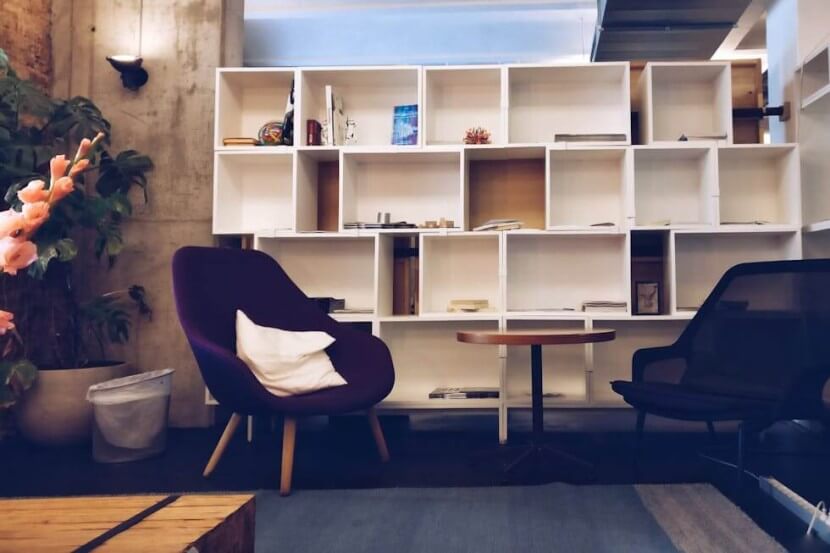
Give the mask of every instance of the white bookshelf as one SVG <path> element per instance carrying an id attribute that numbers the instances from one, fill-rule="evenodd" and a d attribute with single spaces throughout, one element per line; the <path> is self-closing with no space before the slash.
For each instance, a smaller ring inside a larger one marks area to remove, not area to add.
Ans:
<path id="1" fill-rule="evenodd" d="M 426 145 L 443 145 L 462 144 L 466 130 L 475 127 L 482 127 L 490 131 L 492 144 L 502 144 L 506 142 L 506 133 L 503 127 L 505 110 L 502 101 L 503 69 L 499 66 L 441 66 L 424 68 L 424 105 L 426 117 L 423 118 L 425 131 Z"/>
<path id="2" fill-rule="evenodd" d="M 591 64 L 550 66 L 546 65 L 511 66 L 507 68 L 508 117 L 509 143 L 539 143 L 554 142 L 558 134 L 624 134 L 627 139 L 624 143 L 630 143 L 630 100 L 629 69 L 627 63 L 611 62 Z"/>
<path id="3" fill-rule="evenodd" d="M 657 227 L 661 226 L 682 227 L 715 224 L 714 203 L 717 176 L 715 151 L 712 147 L 676 145 L 663 147 L 641 146 L 634 147 L 634 190 L 635 194 L 634 213 L 636 227 Z"/>
<path id="4" fill-rule="evenodd" d="M 243 149 L 241 150 L 216 152 L 214 168 L 215 181 L 214 194 L 213 228 L 214 234 L 251 234 L 268 229 L 294 230 L 293 195 L 294 153 L 284 149 Z"/>
<path id="5" fill-rule="evenodd" d="M 223 148 L 223 138 L 238 137 L 256 137 L 261 126 L 266 122 L 284 120 L 285 108 L 296 73 L 295 69 L 265 68 L 219 68 L 216 74 L 216 100 L 215 149 Z"/>
<path id="6" fill-rule="evenodd" d="M 615 230 L 623 228 L 631 212 L 629 201 L 631 180 L 630 175 L 633 165 L 631 149 L 568 148 L 570 149 L 549 149 L 548 156 L 549 189 L 548 194 L 548 229 L 565 231 L 579 229 L 608 230 L 608 226 L 592 226 L 612 223 Z"/>
<path id="7" fill-rule="evenodd" d="M 678 142 L 679 133 L 719 133 L 731 108 L 728 64 L 714 63 L 649 63 L 641 81 L 644 145 L 630 145 L 628 64 L 272 69 L 222 69 L 217 72 L 217 95 L 213 233 L 254 236 L 254 247 L 273 256 L 307 295 L 345 298 L 347 307 L 370 312 L 332 315 L 337 320 L 369 330 L 388 344 L 396 367 L 396 386 L 380 408 L 393 410 L 462 409 L 498 411 L 500 441 L 507 440 L 507 411 L 530 407 L 528 349 L 458 344 L 455 332 L 466 329 L 615 328 L 618 339 L 608 343 L 544 349 L 546 408 L 622 407 L 608 381 L 630 377 L 632 354 L 637 348 L 669 344 L 680 333 L 723 272 L 738 262 L 802 257 L 802 227 L 799 149 L 793 145 L 732 145 L 730 139 Z M 344 100 L 346 114 L 357 121 L 358 143 L 350 146 L 305 146 L 305 120 L 323 118 L 325 85 L 333 85 Z M 295 82 L 295 147 L 223 147 L 224 136 L 254 136 L 261 123 L 281 118 L 292 78 Z M 401 289 L 394 251 L 403 241 L 417 253 L 417 268 L 408 273 L 417 301 L 415 314 L 395 314 L 394 299 Z M 418 104 L 421 134 L 418 146 L 391 146 L 393 108 L 402 104 Z M 349 221 L 375 222 L 378 211 L 416 225 L 443 217 L 456 223 L 453 229 L 344 230 Z M 632 293 L 635 280 L 661 281 L 663 302 L 660 314 L 635 316 Z M 429 391 L 442 386 L 499 386 L 499 399 L 429 400 Z M 830 252 L 829 223 L 809 224 L 805 249 L 809 256 Z M 625 143 L 556 143 L 561 133 L 623 133 Z M 526 222 L 526 229 L 504 232 L 472 232 L 473 227 L 495 217 L 516 217 Z M 453 299 L 487 299 L 490 309 L 469 314 L 446 311 Z M 493 133 L 493 145 L 463 145 L 464 130 L 481 125 Z M 626 301 L 626 311 L 582 312 L 581 303 L 592 300 Z"/>
<path id="8" fill-rule="evenodd" d="M 830 94 L 830 43 L 826 43 L 819 48 L 810 56 L 805 61 L 800 68 L 801 90 L 801 108 L 805 109 L 825 98 Z"/>
<path id="9" fill-rule="evenodd" d="M 382 146 L 391 144 L 392 134 L 392 114 L 395 106 L 419 104 L 421 95 L 421 70 L 417 67 L 378 67 L 374 68 L 314 68 L 301 70 L 300 112 L 302 117 L 296 119 L 296 144 L 303 145 L 307 143 L 305 121 L 313 118 L 320 122 L 326 121 L 326 110 L 325 87 L 331 85 L 336 95 L 342 98 L 345 114 L 356 121 L 356 146 Z"/>
<path id="10" fill-rule="evenodd" d="M 729 62 L 648 62 L 640 78 L 640 128 L 644 143 L 677 142 L 683 134 L 689 137 L 725 136 L 723 142 L 732 143 L 732 115 L 731 66 Z"/>

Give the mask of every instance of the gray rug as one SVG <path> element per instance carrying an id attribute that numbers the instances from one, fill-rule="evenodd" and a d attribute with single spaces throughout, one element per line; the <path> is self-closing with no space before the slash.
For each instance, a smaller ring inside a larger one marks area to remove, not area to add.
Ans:
<path id="1" fill-rule="evenodd" d="M 257 493 L 256 549 L 257 553 L 286 552 L 319 553 L 454 553 L 653 552 L 713 552 L 756 553 L 785 551 L 744 514 L 710 485 L 577 486 L 550 484 L 540 486 L 473 488 L 402 488 L 363 490 L 295 491 L 291 497 L 281 499 L 275 491 Z"/>

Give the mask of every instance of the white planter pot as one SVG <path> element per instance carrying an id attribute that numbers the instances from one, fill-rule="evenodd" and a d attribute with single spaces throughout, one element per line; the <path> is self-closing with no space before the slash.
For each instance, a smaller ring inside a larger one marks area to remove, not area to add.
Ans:
<path id="1" fill-rule="evenodd" d="M 33 386 L 25 392 L 13 409 L 16 425 L 23 437 L 32 443 L 50 446 L 67 445 L 83 443 L 91 438 L 93 415 L 92 405 L 86 400 L 87 390 L 91 385 L 130 374 L 129 364 L 118 363 L 109 365 L 72 369 L 40 370 Z"/>

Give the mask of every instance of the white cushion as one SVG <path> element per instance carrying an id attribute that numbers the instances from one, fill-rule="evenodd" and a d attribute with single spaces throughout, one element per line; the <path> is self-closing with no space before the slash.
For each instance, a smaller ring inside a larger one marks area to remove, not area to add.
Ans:
<path id="1" fill-rule="evenodd" d="M 246 363 L 259 381 L 268 391 L 277 396 L 283 397 L 308 393 L 327 388 L 348 384 L 341 375 L 337 373 L 330 359 L 324 350 L 336 340 L 330 335 L 321 331 L 310 331 L 296 332 L 258 325 L 251 321 L 240 309 L 236 311 L 236 340 L 237 356 Z"/>

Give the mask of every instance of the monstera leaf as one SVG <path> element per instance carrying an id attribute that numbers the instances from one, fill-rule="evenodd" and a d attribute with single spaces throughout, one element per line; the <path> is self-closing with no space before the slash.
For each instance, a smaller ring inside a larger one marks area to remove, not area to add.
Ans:
<path id="1" fill-rule="evenodd" d="M 6 361 L 0 362 L 0 409 L 7 408 L 13 405 L 24 391 L 31 387 L 35 380 L 37 375 L 37 370 L 35 366 L 26 359 L 14 361 Z"/>
<path id="2" fill-rule="evenodd" d="M 59 137 L 63 140 L 73 144 L 79 143 L 81 139 L 95 136 L 100 132 L 106 133 L 105 143 L 109 143 L 111 125 L 94 103 L 85 97 L 75 97 L 69 100 L 58 102 L 56 107 L 47 126 L 44 130 L 48 131 L 49 135 Z"/>
<path id="3" fill-rule="evenodd" d="M 144 194 L 145 201 L 147 201 L 147 179 L 145 174 L 153 169 L 153 164 L 149 157 L 134 150 L 121 151 L 114 159 L 105 152 L 102 153 L 100 168 L 101 172 L 96 185 L 96 191 L 102 196 L 107 197 L 119 192 L 124 196 L 128 195 L 130 189 L 134 186 L 139 186 Z"/>

